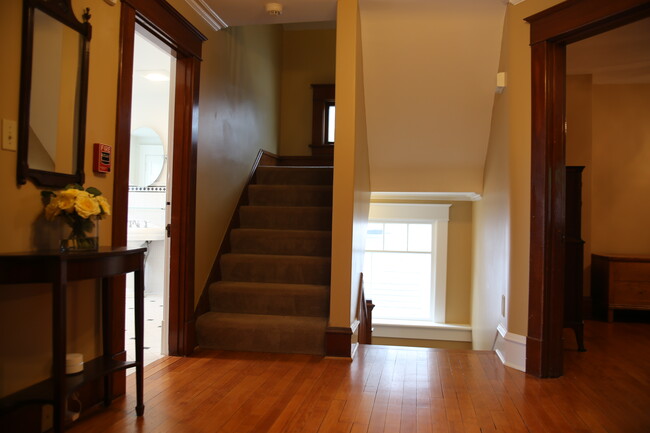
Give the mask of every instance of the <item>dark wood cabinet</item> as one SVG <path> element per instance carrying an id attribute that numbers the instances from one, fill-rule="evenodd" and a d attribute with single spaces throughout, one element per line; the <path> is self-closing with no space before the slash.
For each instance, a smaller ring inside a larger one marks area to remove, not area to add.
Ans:
<path id="1" fill-rule="evenodd" d="M 130 249 L 103 247 L 99 251 L 66 253 L 56 251 L 48 252 L 0 253 L 0 284 L 10 285 L 40 283 L 50 283 L 52 287 L 52 374 L 51 378 L 0 399 L 0 413 L 8 412 L 29 403 L 50 403 L 54 406 L 53 429 L 55 433 L 63 432 L 65 425 L 65 402 L 69 394 L 83 385 L 100 379 L 104 379 L 104 405 L 110 404 L 112 397 L 112 373 L 132 367 L 136 367 L 136 413 L 141 416 L 144 410 L 143 399 L 144 260 L 145 248 Z M 101 319 L 102 327 L 103 354 L 95 359 L 85 362 L 83 372 L 66 376 L 66 362 L 67 282 L 85 279 L 99 279 L 101 283 L 102 299 Z M 134 272 L 135 328 L 136 340 L 135 361 L 119 361 L 111 351 L 113 324 L 111 319 L 113 315 L 108 280 L 114 276 Z"/>
<path id="2" fill-rule="evenodd" d="M 582 176 L 583 166 L 567 166 L 566 171 L 566 187 L 565 242 L 564 315 L 564 327 L 573 329 L 575 333 L 579 351 L 585 351 L 583 338 L 584 326 L 582 309 L 583 295 L 583 275 L 584 243 L 581 232 L 582 204 L 581 196 L 582 192 Z"/>

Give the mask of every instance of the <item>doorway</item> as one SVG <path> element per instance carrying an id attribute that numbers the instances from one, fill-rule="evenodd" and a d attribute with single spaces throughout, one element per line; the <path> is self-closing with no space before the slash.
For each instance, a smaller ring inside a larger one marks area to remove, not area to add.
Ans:
<path id="1" fill-rule="evenodd" d="M 171 167 L 167 157 L 173 149 L 173 134 L 175 54 L 170 48 L 141 26 L 136 26 L 134 41 L 131 117 L 127 238 L 127 247 L 145 247 L 145 289 L 144 362 L 145 366 L 168 353 L 168 318 L 169 244 L 166 229 L 171 213 L 171 188 L 167 187 L 171 179 Z M 126 324 L 133 323 L 134 302 L 131 281 L 127 279 L 125 310 Z M 127 325 L 125 339 L 128 360 L 134 360 L 135 329 Z"/>
<path id="2" fill-rule="evenodd" d="M 650 14 L 650 3 L 643 0 L 623 0 L 616 2 L 605 0 L 563 2 L 526 19 L 531 25 L 532 115 L 531 216 L 530 269 L 528 331 L 526 347 L 526 372 L 541 377 L 557 377 L 563 374 L 563 345 L 564 243 L 565 155 L 566 45 L 646 17 Z"/>
<path id="3" fill-rule="evenodd" d="M 121 3 L 120 48 L 120 61 L 118 89 L 114 186 L 113 191 L 112 246 L 126 246 L 129 217 L 129 169 L 131 154 L 133 74 L 136 27 L 143 29 L 155 36 L 156 46 L 163 47 L 175 56 L 175 66 L 171 70 L 169 86 L 173 89 L 173 112 L 169 121 L 171 133 L 168 141 L 174 145 L 168 148 L 167 164 L 174 167 L 165 187 L 169 195 L 165 201 L 175 203 L 165 220 L 166 249 L 169 260 L 167 286 L 168 292 L 166 308 L 168 312 L 166 323 L 161 329 L 168 329 L 168 336 L 164 339 L 170 355 L 189 355 L 194 348 L 193 321 L 194 297 L 194 270 L 196 170 L 197 121 L 200 66 L 202 42 L 207 39 L 165 0 L 132 0 Z M 125 310 L 124 282 L 116 285 L 111 292 L 111 301 L 115 307 L 114 323 L 123 323 Z M 113 354 L 124 353 L 124 330 L 115 326 Z M 124 393 L 124 381 L 118 381 L 115 388 L 117 394 Z M 151 172 L 156 158 L 150 158 Z"/>

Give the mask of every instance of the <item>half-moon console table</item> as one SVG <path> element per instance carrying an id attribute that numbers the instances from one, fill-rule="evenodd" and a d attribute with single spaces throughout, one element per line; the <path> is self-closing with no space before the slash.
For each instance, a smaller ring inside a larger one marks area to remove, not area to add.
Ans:
<path id="1" fill-rule="evenodd" d="M 0 253 L 0 284 L 52 283 L 52 374 L 51 378 L 0 399 L 0 412 L 4 412 L 28 403 L 51 403 L 53 407 L 53 428 L 55 433 L 64 432 L 66 403 L 67 396 L 83 384 L 104 378 L 104 405 L 110 405 L 112 397 L 112 373 L 132 367 L 136 367 L 136 412 L 139 417 L 144 413 L 143 394 L 144 261 L 145 248 L 121 248 L 102 247 L 98 251 L 65 253 L 56 251 L 46 252 Z M 103 355 L 84 363 L 83 372 L 66 376 L 66 302 L 68 281 L 100 278 L 102 298 L 102 322 Z M 135 278 L 134 291 L 135 313 L 135 362 L 117 360 L 111 351 L 112 341 L 112 305 L 108 281 L 114 276 L 134 272 Z"/>

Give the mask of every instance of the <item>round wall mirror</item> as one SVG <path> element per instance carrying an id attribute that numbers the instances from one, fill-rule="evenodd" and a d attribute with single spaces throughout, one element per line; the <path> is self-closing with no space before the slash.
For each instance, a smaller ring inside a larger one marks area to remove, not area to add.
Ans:
<path id="1" fill-rule="evenodd" d="M 146 127 L 141 127 L 131 132 L 129 186 L 146 187 L 151 186 L 158 178 L 161 174 L 165 159 L 165 153 L 162 139 L 152 128 Z"/>

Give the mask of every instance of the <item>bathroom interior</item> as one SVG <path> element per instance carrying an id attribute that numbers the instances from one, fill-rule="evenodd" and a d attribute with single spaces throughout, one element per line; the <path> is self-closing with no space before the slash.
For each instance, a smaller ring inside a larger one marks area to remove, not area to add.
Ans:
<path id="1" fill-rule="evenodd" d="M 171 150 L 173 93 L 172 88 L 175 59 L 170 50 L 144 29 L 138 29 L 135 36 L 129 179 L 127 247 L 146 247 L 145 264 L 145 314 L 144 361 L 146 365 L 167 353 L 166 300 L 168 296 L 168 265 L 169 249 L 166 227 L 171 207 L 168 180 L 171 175 L 171 167 L 167 157 Z M 127 282 L 125 339 L 128 359 L 133 359 L 135 334 L 133 323 L 134 308 L 132 290 L 133 276 Z"/>

